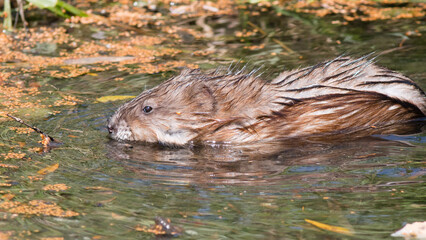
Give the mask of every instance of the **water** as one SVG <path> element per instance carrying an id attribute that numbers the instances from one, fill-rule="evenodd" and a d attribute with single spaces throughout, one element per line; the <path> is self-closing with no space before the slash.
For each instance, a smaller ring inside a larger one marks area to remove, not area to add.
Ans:
<path id="1" fill-rule="evenodd" d="M 119 73 L 112 70 L 95 76 L 88 75 L 65 81 L 51 79 L 47 82 L 60 90 L 78 93 L 84 101 L 73 107 L 62 107 L 60 112 L 45 119 L 35 119 L 32 123 L 64 143 L 44 154 L 31 153 L 23 160 L 11 160 L 19 169 L 1 169 L 3 178 L 12 183 L 12 187 L 2 187 L 3 194 L 10 192 L 15 195 L 13 200 L 23 202 L 40 199 L 55 203 L 65 210 L 71 210 L 81 215 L 69 218 L 39 215 L 12 214 L 5 211 L 0 213 L 0 232 L 13 231 L 13 236 L 24 238 L 63 237 L 67 239 L 152 239 L 155 235 L 140 230 L 144 226 L 149 227 L 157 216 L 171 219 L 171 224 L 182 229 L 180 239 L 391 239 L 390 234 L 409 222 L 424 221 L 426 135 L 424 131 L 411 136 L 375 136 L 360 140 L 345 139 L 335 143 L 273 143 L 263 146 L 223 146 L 180 148 L 172 148 L 134 143 L 119 143 L 108 138 L 105 126 L 108 118 L 123 101 L 104 103 L 95 102 L 96 97 L 112 95 L 137 95 L 141 90 L 155 86 L 174 73 L 126 75 L 123 81 L 102 80 Z M 243 49 L 243 45 L 230 34 L 228 42 L 218 41 L 212 43 L 215 47 L 226 50 L 220 58 L 197 62 L 204 68 L 210 68 L 242 59 L 255 66 L 264 64 L 265 76 L 271 78 L 282 70 L 304 66 L 337 56 L 344 52 L 357 55 L 373 52 L 386 53 L 379 57 L 379 64 L 404 73 L 426 89 L 426 41 L 424 37 L 412 38 L 398 48 L 404 29 L 420 28 L 424 36 L 426 30 L 413 21 L 364 23 L 359 25 L 337 26 L 323 23 L 308 24 L 286 17 L 258 18 L 256 23 L 276 32 L 274 38 L 283 42 L 297 54 L 289 54 L 277 43 L 269 39 L 264 49 L 254 51 Z M 25 151 L 38 145 L 38 135 L 22 136 L 6 129 L 2 133 L 3 150 L 18 142 L 27 142 L 20 149 Z M 346 228 L 354 233 L 350 235 L 323 230 L 308 223 L 306 219 Z M 28 179 L 39 170 L 59 162 L 58 169 L 39 180 Z M 58 192 L 43 191 L 44 185 L 64 183 L 71 188 Z M 203 43 L 190 43 L 179 46 L 190 51 Z M 20 126 L 16 123 L 5 122 L 3 126 Z M 182 59 L 191 59 L 190 55 L 182 54 Z M 253 39 L 260 43 L 264 39 Z"/>

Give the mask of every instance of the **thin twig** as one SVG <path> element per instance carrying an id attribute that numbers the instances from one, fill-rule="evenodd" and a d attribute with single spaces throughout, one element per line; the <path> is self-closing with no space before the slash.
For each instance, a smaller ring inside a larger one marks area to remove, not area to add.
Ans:
<path id="1" fill-rule="evenodd" d="M 294 53 L 294 51 L 287 46 L 282 42 L 277 39 L 273 38 L 271 39 L 282 47 L 282 48 L 291 53 Z"/>
<path id="2" fill-rule="evenodd" d="M 206 38 L 210 38 L 214 35 L 212 27 L 205 23 L 207 16 L 204 15 L 204 16 L 199 17 L 196 21 L 196 25 L 201 27 L 203 29 L 204 35 Z"/>
<path id="3" fill-rule="evenodd" d="M 16 13 L 15 16 L 14 27 L 16 30 L 18 22 L 19 18 L 19 13 Z"/>
<path id="4" fill-rule="evenodd" d="M 254 28 L 255 29 L 256 29 L 264 36 L 268 35 L 267 34 L 264 30 L 253 23 L 249 21 L 248 20 L 247 24 Z"/>
<path id="5" fill-rule="evenodd" d="M 23 24 L 25 31 L 27 26 L 28 26 L 28 22 L 26 21 L 24 13 L 24 9 L 23 5 L 22 0 L 17 0 L 19 12 L 21 19 L 23 23 Z"/>
<path id="6" fill-rule="evenodd" d="M 43 135 L 51 141 L 53 142 L 57 142 L 52 137 L 42 131 L 38 128 L 34 126 L 32 126 L 26 123 L 21 119 L 17 117 L 13 116 L 9 114 L 6 114 L 7 116 L 20 123 L 32 129 L 38 133 Z"/>

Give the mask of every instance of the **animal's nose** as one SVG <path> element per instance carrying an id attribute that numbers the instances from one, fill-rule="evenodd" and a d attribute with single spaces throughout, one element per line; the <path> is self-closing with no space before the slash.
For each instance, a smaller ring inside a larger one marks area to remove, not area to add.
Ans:
<path id="1" fill-rule="evenodd" d="M 108 125 L 107 128 L 109 133 L 112 134 L 114 130 L 114 126 Z"/>

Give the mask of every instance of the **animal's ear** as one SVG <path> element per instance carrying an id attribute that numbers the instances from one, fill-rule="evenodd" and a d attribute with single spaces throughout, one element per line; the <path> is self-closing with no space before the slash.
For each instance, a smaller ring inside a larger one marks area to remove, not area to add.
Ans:
<path id="1" fill-rule="evenodd" d="M 216 100 L 213 92 L 209 87 L 202 83 L 198 83 L 200 84 L 193 84 L 190 86 L 191 90 L 190 89 L 188 98 L 192 106 L 195 107 L 197 112 L 214 113 L 216 110 Z"/>

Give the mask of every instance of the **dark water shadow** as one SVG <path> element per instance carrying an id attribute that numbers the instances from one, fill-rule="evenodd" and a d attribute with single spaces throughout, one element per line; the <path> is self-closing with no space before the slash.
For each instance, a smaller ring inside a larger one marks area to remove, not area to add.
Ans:
<path id="1" fill-rule="evenodd" d="M 313 185 L 326 181 L 330 182 L 340 179 L 348 179 L 364 177 L 354 173 L 358 170 L 366 170 L 381 167 L 396 167 L 399 163 L 395 159 L 416 146 L 410 143 L 412 136 L 405 136 L 389 135 L 387 136 L 374 136 L 357 139 L 345 138 L 335 139 L 328 141 L 310 141 L 298 139 L 294 139 L 277 142 L 260 143 L 249 145 L 215 145 L 180 148 L 175 148 L 137 143 L 123 143 L 111 140 L 108 144 L 109 154 L 111 158 L 118 161 L 128 170 L 135 173 L 136 177 L 145 180 L 181 185 L 192 184 L 209 186 L 214 185 L 274 185 L 292 183 Z M 413 124 L 417 131 L 421 130 L 425 122 Z M 370 159 L 382 159 L 375 161 L 367 161 Z M 390 161 L 381 161 L 385 157 Z M 319 187 L 313 191 L 322 191 Z"/>

